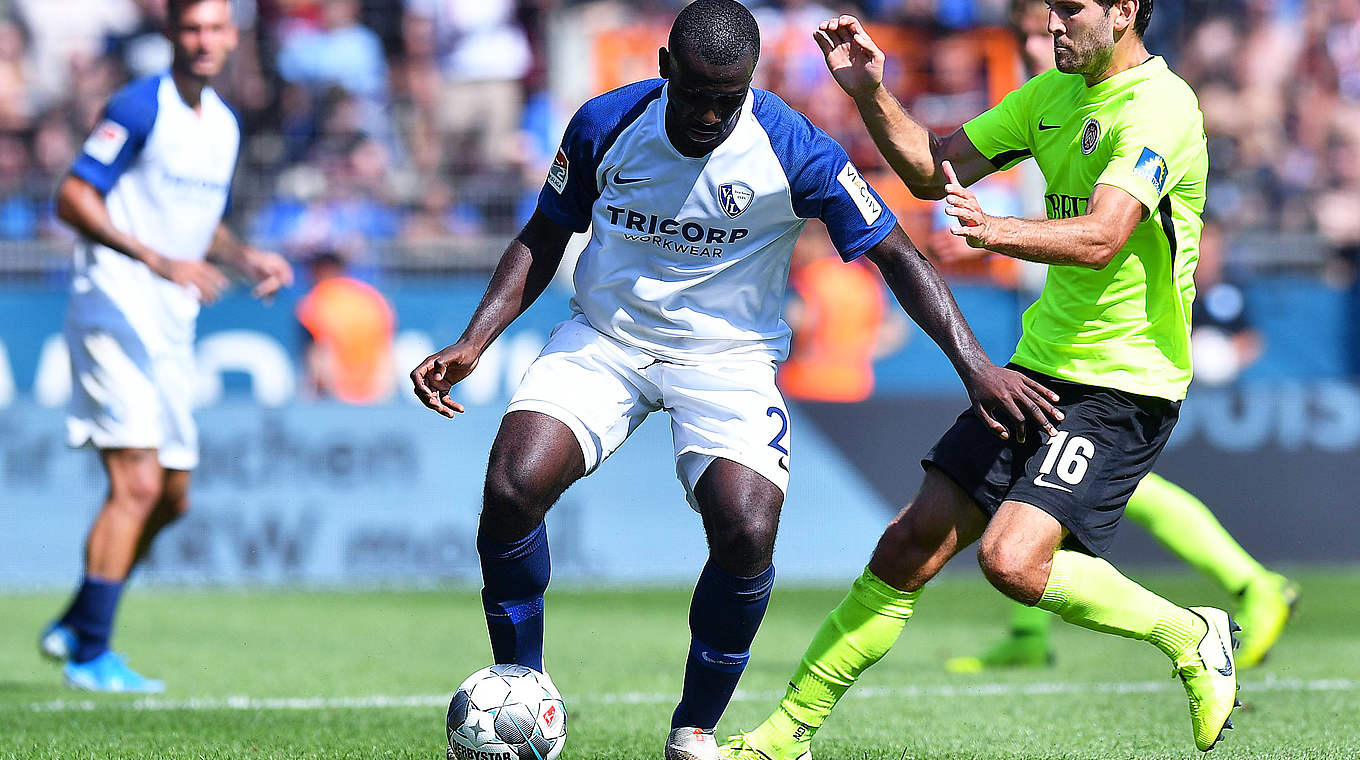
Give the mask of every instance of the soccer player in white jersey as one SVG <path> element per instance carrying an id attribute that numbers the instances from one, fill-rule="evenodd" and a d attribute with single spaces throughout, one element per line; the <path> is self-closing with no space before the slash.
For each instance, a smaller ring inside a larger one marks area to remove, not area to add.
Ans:
<path id="1" fill-rule="evenodd" d="M 160 530 L 187 511 L 190 476 L 198 461 L 197 433 L 191 412 L 194 383 L 193 342 L 199 304 L 213 301 L 228 281 L 208 259 L 233 267 L 257 283 L 253 293 L 263 298 L 292 283 L 292 270 L 282 257 L 243 246 L 223 224 L 241 135 L 236 117 L 207 83 L 221 71 L 238 39 L 229 0 L 169 0 L 167 32 L 175 50 L 170 72 L 134 82 L 115 94 L 57 193 L 58 214 L 79 233 L 65 332 L 71 356 L 73 392 L 68 419 L 69 444 L 96 447 L 109 478 L 108 496 L 90 531 L 85 552 L 85 576 L 67 611 L 44 631 L 39 644 L 45 655 L 63 662 L 67 685 L 95 691 L 160 692 L 165 684 L 133 672 L 108 646 L 114 615 L 123 584 Z"/>
<path id="2" fill-rule="evenodd" d="M 664 756 L 670 760 L 717 757 L 711 734 L 740 677 L 772 587 L 774 537 L 789 475 L 790 435 L 786 406 L 775 385 L 775 366 L 787 354 L 789 329 L 780 317 L 793 245 L 807 218 L 821 218 L 844 259 L 869 256 L 906 310 L 943 349 L 959 372 L 978 412 L 998 435 L 1012 435 L 1000 419 L 1020 430 L 1028 417 L 1050 430 L 1055 396 L 1033 381 L 993 365 L 981 350 L 941 278 L 921 256 L 838 144 L 773 94 L 750 88 L 759 49 L 759 31 L 749 11 L 734 0 L 699 0 L 681 11 L 659 56 L 661 78 L 629 85 L 586 102 L 572 119 L 530 221 L 508 248 L 459 342 L 428 358 L 411 373 L 417 394 L 427 406 L 449 418 L 464 410 L 448 392 L 472 371 L 488 345 L 540 294 L 556 270 L 571 232 L 594 231 L 576 267 L 572 318 L 560 324 L 523 379 L 508 408 L 491 453 L 477 542 L 484 578 L 483 600 L 495 661 L 543 669 L 543 596 L 551 574 L 544 516 L 565 488 L 600 465 L 653 410 L 671 415 L 677 474 L 706 531 L 711 554 L 695 588 L 690 614 L 691 640 L 681 701 L 674 713 Z"/>

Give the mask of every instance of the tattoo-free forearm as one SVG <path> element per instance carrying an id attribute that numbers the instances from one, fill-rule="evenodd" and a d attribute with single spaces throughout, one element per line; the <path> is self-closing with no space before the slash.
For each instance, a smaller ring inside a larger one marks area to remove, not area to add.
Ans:
<path id="1" fill-rule="evenodd" d="M 917 198 L 936 199 L 943 197 L 943 178 L 939 169 L 941 139 L 912 117 L 901 103 L 886 87 L 880 86 L 872 93 L 855 99 L 860 114 L 874 142 L 891 167 Z"/>
<path id="2" fill-rule="evenodd" d="M 160 255 L 114 225 L 109 214 L 103 195 L 92 185 L 80 178 L 68 174 L 59 187 L 56 198 L 58 216 L 83 236 L 101 245 L 152 266 L 160 259 Z"/>
<path id="3" fill-rule="evenodd" d="M 229 265 L 239 270 L 245 270 L 248 265 L 249 252 L 247 246 L 237 238 L 225 224 L 219 223 L 209 247 L 208 258 L 215 262 Z"/>
<path id="4" fill-rule="evenodd" d="M 552 279 L 562 259 L 570 233 L 542 219 L 536 214 L 506 249 L 479 304 L 473 314 L 459 341 L 484 350 L 521 314 L 540 296 Z"/>
<path id="5" fill-rule="evenodd" d="M 960 376 L 966 380 L 971 374 L 991 363 L 960 311 L 952 293 L 936 269 L 911 243 L 904 233 L 896 231 L 869 254 L 897 299 L 907 313 L 945 353 Z"/>
<path id="6" fill-rule="evenodd" d="M 1008 217 L 992 218 L 986 248 L 992 251 L 1009 257 L 1052 265 L 1088 267 L 1094 269 L 1102 269 L 1117 255 L 1123 244 L 1114 242 L 1107 224 L 1089 215 L 1067 219 L 1029 220 Z"/>

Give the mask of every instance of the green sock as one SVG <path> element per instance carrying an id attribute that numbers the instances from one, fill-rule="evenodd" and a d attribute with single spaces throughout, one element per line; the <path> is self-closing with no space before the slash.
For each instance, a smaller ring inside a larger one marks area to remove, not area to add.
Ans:
<path id="1" fill-rule="evenodd" d="M 1089 629 L 1151 642 L 1178 664 L 1185 654 L 1193 651 L 1207 631 L 1206 623 L 1194 613 L 1171 603 L 1122 575 L 1107 561 L 1073 551 L 1061 550 L 1055 553 L 1049 580 L 1037 607 L 1059 615 L 1066 621 Z"/>
<path id="2" fill-rule="evenodd" d="M 802 753 L 789 750 L 808 743 L 842 697 L 863 671 L 882 658 L 892 647 L 912 615 L 914 604 L 922 591 L 904 592 L 890 586 L 866 569 L 843 600 L 824 620 L 805 653 L 777 710 L 750 735 L 753 744 L 781 756 L 794 757 Z"/>
<path id="3" fill-rule="evenodd" d="M 1036 607 L 1032 607 L 1016 601 L 1013 607 L 1011 622 L 1011 633 L 1013 637 L 1036 636 L 1047 638 L 1052 626 L 1054 616 L 1047 611 Z"/>
<path id="4" fill-rule="evenodd" d="M 1125 515 L 1141 525 L 1166 548 L 1203 574 L 1212 578 L 1231 594 L 1239 593 L 1253 580 L 1266 572 L 1265 568 L 1253 558 L 1234 540 L 1204 503 L 1186 491 L 1155 474 L 1149 474 L 1139 484 L 1127 504 Z"/>

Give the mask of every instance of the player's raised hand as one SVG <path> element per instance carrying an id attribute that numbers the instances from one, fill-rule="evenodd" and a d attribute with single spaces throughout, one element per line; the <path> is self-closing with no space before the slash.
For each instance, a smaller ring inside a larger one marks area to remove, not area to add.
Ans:
<path id="1" fill-rule="evenodd" d="M 287 260 L 277 253 L 251 250 L 248 264 L 249 274 L 256 282 L 251 294 L 257 298 L 268 299 L 284 288 L 291 286 L 294 280 L 293 269 Z"/>
<path id="2" fill-rule="evenodd" d="M 991 217 L 984 212 L 975 194 L 963 185 L 950 161 L 944 161 L 942 165 L 946 178 L 945 192 L 946 214 L 958 220 L 959 226 L 950 228 L 950 233 L 956 236 L 965 238 L 970 247 L 985 248 L 989 239 Z"/>
<path id="3" fill-rule="evenodd" d="M 411 372 L 415 395 L 425 406 L 448 418 L 465 411 L 464 407 L 450 398 L 449 393 L 451 387 L 468 376 L 477 365 L 481 354 L 468 347 L 456 343 L 427 358 Z"/>
<path id="4" fill-rule="evenodd" d="M 1057 433 L 1055 425 L 1063 420 L 1064 414 L 1053 405 L 1059 401 L 1058 395 L 1036 381 L 1019 372 L 991 365 L 975 375 L 965 379 L 965 385 L 973 403 L 973 411 L 1002 439 L 1010 439 L 1010 429 L 1014 429 L 1017 442 L 1024 443 L 1027 424 L 1031 421 L 1051 436 Z M 1005 418 L 1004 424 L 998 417 Z"/>
<path id="5" fill-rule="evenodd" d="M 178 260 L 165 257 L 159 257 L 149 264 L 153 272 L 161 277 L 184 287 L 194 288 L 197 292 L 199 301 L 205 304 L 213 303 L 229 283 L 228 279 L 218 268 L 204 260 Z"/>
<path id="6" fill-rule="evenodd" d="M 885 56 L 855 16 L 843 15 L 833 19 L 824 21 L 814 33 L 814 38 L 824 54 L 828 68 L 837 82 L 845 92 L 853 97 L 867 96 L 876 91 L 883 81 Z"/>

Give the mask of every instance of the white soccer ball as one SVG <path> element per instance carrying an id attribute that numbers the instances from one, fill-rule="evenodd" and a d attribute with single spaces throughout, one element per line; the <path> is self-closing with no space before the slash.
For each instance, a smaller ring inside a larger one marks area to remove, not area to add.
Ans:
<path id="1" fill-rule="evenodd" d="M 467 678 L 452 697 L 447 716 L 448 760 L 554 760 L 565 744 L 566 710 L 560 695 L 546 676 L 530 668 L 517 665 L 493 665 L 478 671 Z"/>

